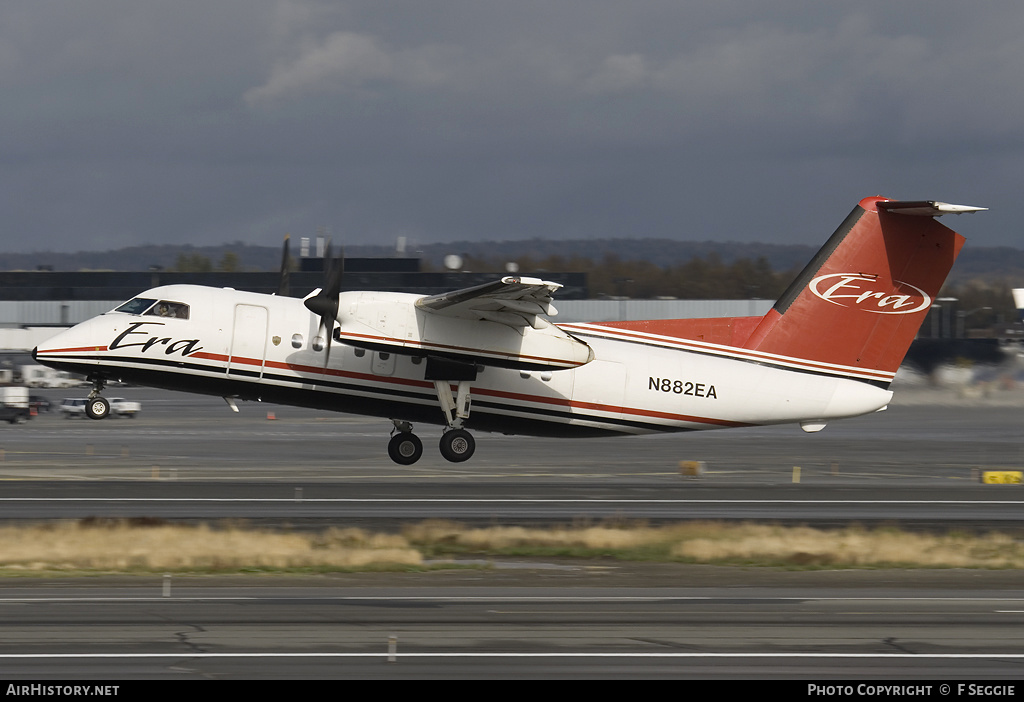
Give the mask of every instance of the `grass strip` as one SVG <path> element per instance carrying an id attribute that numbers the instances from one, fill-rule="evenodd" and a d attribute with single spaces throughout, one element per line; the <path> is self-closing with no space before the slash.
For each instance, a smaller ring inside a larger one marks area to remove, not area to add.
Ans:
<path id="1" fill-rule="evenodd" d="M 755 523 L 692 521 L 663 526 L 617 523 L 538 528 L 494 526 L 480 528 L 449 521 L 427 521 L 408 525 L 397 534 L 333 527 L 316 532 L 260 530 L 234 523 L 191 526 L 152 520 L 83 520 L 0 527 L 0 574 L 152 572 L 243 573 L 266 572 L 293 573 L 446 567 L 430 563 L 435 560 L 464 558 L 537 557 L 580 559 L 611 558 L 627 561 L 651 561 L 796 568 L 945 568 L 1024 569 L 1024 542 L 1006 533 L 975 534 L 955 531 L 939 534 L 911 532 L 891 527 L 824 529 Z"/>

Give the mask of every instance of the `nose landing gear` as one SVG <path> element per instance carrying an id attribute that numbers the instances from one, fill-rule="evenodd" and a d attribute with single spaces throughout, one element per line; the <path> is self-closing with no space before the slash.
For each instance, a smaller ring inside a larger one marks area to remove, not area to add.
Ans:
<path id="1" fill-rule="evenodd" d="M 105 386 L 106 379 L 101 376 L 91 376 L 87 379 L 93 383 L 93 390 L 89 393 L 87 402 L 85 406 L 85 412 L 88 417 L 95 420 L 102 420 L 109 416 L 110 412 L 110 405 L 108 401 L 100 395 Z"/>

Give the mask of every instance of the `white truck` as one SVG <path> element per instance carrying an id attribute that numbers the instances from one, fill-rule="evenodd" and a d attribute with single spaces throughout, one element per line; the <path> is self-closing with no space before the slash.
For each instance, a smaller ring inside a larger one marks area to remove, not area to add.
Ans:
<path id="1" fill-rule="evenodd" d="M 109 398 L 111 416 L 134 417 L 141 411 L 141 402 L 128 400 L 121 398 Z"/>
<path id="2" fill-rule="evenodd" d="M 20 372 L 22 382 L 29 387 L 63 388 L 76 386 L 81 384 L 81 380 L 72 377 L 70 373 L 39 365 L 21 365 Z"/>
<path id="3" fill-rule="evenodd" d="M 141 403 L 137 401 L 132 401 L 121 398 L 109 398 L 108 401 L 110 406 L 109 417 L 135 417 L 141 410 Z M 73 417 L 86 417 L 86 405 L 89 401 L 88 398 L 65 398 L 60 406 L 60 410 L 64 417 L 69 419 Z"/>
<path id="4" fill-rule="evenodd" d="M 12 424 L 16 424 L 29 419 L 30 415 L 28 388 L 21 386 L 1 386 L 0 391 L 0 421 L 6 421 Z"/>

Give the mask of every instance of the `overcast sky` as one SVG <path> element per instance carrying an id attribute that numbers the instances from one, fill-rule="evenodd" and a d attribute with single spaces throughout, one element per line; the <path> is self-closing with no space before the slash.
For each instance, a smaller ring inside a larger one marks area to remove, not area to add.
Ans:
<path id="1" fill-rule="evenodd" d="M 820 244 L 864 195 L 936 200 L 990 207 L 992 211 L 948 220 L 976 245 L 1023 246 L 1019 221 L 1024 167 L 1024 2 L 755 0 L 428 0 L 393 2 L 385 0 L 4 0 L 0 5 L 0 228 L 4 251 L 99 250 L 153 242 L 279 244 L 285 232 L 298 238 L 329 226 L 336 242 L 389 244 L 404 235 L 411 243 L 486 239 L 646 237 Z"/>

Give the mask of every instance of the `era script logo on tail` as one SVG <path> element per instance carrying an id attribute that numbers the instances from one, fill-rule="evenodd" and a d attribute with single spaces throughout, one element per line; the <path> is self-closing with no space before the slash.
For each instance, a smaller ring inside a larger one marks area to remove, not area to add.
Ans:
<path id="1" fill-rule="evenodd" d="M 878 281 L 874 278 L 858 274 L 838 273 L 820 276 L 812 280 L 808 287 L 815 296 L 832 304 L 877 314 L 912 314 L 929 308 L 932 303 L 931 297 L 918 287 L 902 281 L 894 281 L 895 290 L 879 291 L 871 289 Z"/>

